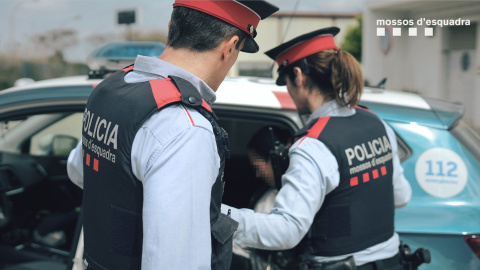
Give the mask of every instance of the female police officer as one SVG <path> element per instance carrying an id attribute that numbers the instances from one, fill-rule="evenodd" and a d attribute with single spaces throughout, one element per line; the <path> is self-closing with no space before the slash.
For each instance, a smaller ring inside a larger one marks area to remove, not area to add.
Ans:
<path id="1" fill-rule="evenodd" d="M 237 210 L 224 205 L 222 211 L 230 209 L 232 218 L 240 223 L 234 237 L 236 242 L 242 245 L 266 249 L 286 249 L 297 246 L 300 254 L 302 269 L 349 269 L 344 267 L 356 265 L 358 269 L 373 269 L 382 264 L 387 269 L 397 269 L 399 265 L 398 253 L 399 239 L 394 230 L 394 208 L 406 205 L 411 198 L 411 189 L 405 178 L 397 153 L 397 146 L 394 131 L 374 114 L 365 109 L 356 106 L 362 93 L 363 81 L 361 69 L 357 61 L 348 53 L 337 48 L 333 37 L 340 31 L 336 26 L 315 31 L 298 37 L 266 52 L 279 66 L 277 84 L 286 86 L 300 113 L 311 114 L 305 127 L 296 134 L 296 141 L 289 150 L 290 165 L 282 180 L 282 187 L 276 198 L 275 206 L 269 215 L 254 213 L 246 209 Z"/>

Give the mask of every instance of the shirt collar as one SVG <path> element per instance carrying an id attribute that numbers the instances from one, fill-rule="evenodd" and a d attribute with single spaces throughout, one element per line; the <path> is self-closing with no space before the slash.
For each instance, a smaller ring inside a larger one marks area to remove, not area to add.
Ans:
<path id="1" fill-rule="evenodd" d="M 215 102 L 216 98 L 216 94 L 204 81 L 187 71 L 175 65 L 157 58 L 138 55 L 135 61 L 134 66 L 134 71 L 144 73 L 155 75 L 165 78 L 169 76 L 176 76 L 184 79 L 188 81 L 195 86 L 207 103 L 210 105 Z"/>
<path id="2" fill-rule="evenodd" d="M 355 109 L 350 107 L 345 106 L 341 106 L 335 99 L 327 102 L 314 111 L 309 117 L 307 123 L 309 123 L 315 119 L 322 117 L 331 116 L 335 116 L 346 117 L 355 114 Z"/>

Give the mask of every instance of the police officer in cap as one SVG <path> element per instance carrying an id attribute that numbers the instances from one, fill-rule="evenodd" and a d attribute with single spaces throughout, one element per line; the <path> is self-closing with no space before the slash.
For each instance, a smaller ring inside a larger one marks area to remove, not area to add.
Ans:
<path id="1" fill-rule="evenodd" d="M 262 215 L 246 209 L 239 210 L 223 205 L 222 212 L 231 209 L 232 218 L 240 223 L 233 240 L 241 245 L 264 249 L 287 249 L 298 246 L 301 269 L 399 269 L 399 236 L 394 231 L 394 209 L 405 206 L 411 198 L 411 188 L 404 176 L 398 155 L 396 137 L 391 128 L 373 113 L 357 106 L 363 87 L 363 79 L 360 66 L 353 56 L 337 47 L 333 37 L 340 31 L 335 26 L 302 35 L 266 52 L 279 66 L 277 84 L 286 86 L 300 114 L 310 114 L 307 125 L 296 134 L 296 141 L 289 150 L 290 166 L 282 178 L 282 186 L 276 198 L 275 205 L 269 215 Z"/>
<path id="2" fill-rule="evenodd" d="M 214 0 L 197 1 L 175 0 L 169 28 L 167 47 L 158 59 L 138 55 L 134 64 L 109 76 L 96 87 L 89 98 L 84 114 L 82 141 L 71 153 L 68 160 L 68 171 L 70 179 L 83 189 L 83 217 L 86 265 L 88 269 L 229 269 L 231 258 L 232 236 L 238 224 L 220 211 L 223 182 L 223 165 L 228 153 L 226 136 L 218 125 L 210 106 L 215 100 L 215 92 L 236 60 L 240 51 L 254 53 L 260 49 L 254 39 L 259 22 L 279 9 L 266 1 Z"/>

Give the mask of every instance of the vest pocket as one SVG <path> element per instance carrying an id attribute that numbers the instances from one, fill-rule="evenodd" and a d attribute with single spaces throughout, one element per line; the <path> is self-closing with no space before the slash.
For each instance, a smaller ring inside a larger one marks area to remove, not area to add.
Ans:
<path id="1" fill-rule="evenodd" d="M 211 224 L 212 242 L 212 270 L 229 269 L 231 264 L 233 243 L 232 244 L 233 237 L 233 233 L 237 230 L 238 226 L 238 222 L 237 222 L 226 215 L 220 212 L 218 219 Z"/>
<path id="2" fill-rule="evenodd" d="M 142 252 L 142 218 L 141 214 L 127 210 L 111 205 L 110 228 L 110 251 L 122 255 L 136 257 L 141 256 Z"/>

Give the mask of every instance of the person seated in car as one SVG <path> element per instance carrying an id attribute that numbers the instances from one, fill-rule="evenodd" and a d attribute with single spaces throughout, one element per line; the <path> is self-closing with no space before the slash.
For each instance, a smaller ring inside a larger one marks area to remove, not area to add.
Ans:
<path id="1" fill-rule="evenodd" d="M 275 176 L 271 156 L 272 151 L 279 145 L 286 145 L 287 149 L 291 142 L 291 134 L 285 129 L 272 126 L 265 126 L 257 131 L 248 143 L 248 159 L 255 172 L 255 175 L 258 180 L 263 182 L 264 186 L 257 190 L 250 199 L 249 208 L 253 209 L 255 212 L 269 214 L 274 205 L 275 198 L 278 193 L 278 185 L 275 180 Z M 254 270 L 259 269 L 265 269 L 269 266 L 271 270 L 278 269 L 284 269 L 291 256 L 289 252 L 269 251 L 254 249 L 244 248 L 234 242 L 233 246 L 234 258 L 231 269 L 250 269 Z"/>
<path id="2" fill-rule="evenodd" d="M 266 188 L 258 190 L 250 200 L 250 207 L 256 212 L 268 214 L 273 207 L 276 196 L 278 192 L 278 187 L 276 182 L 270 154 L 276 147 L 275 143 L 289 146 L 291 134 L 287 130 L 276 127 L 266 126 L 257 131 L 248 143 L 248 156 L 250 163 L 254 169 L 256 177 L 265 184 Z"/>

